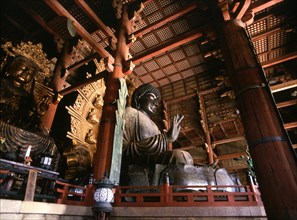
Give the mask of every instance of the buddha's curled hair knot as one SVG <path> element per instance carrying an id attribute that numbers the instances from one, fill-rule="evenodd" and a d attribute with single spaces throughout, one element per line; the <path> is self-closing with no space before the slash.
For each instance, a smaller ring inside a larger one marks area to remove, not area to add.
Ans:
<path id="1" fill-rule="evenodd" d="M 138 100 L 140 100 L 141 97 L 148 93 L 152 93 L 156 95 L 159 99 L 161 99 L 161 95 L 158 89 L 153 86 L 150 84 L 144 84 L 135 89 L 133 93 L 132 98 L 131 106 L 135 108 L 137 106 Z"/>

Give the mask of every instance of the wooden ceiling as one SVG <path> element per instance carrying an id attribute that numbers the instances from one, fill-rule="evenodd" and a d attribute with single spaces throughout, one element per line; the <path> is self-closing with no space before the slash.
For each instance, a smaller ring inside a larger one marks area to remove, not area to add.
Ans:
<path id="1" fill-rule="evenodd" d="M 190 151 L 197 163 L 207 163 L 207 155 L 205 149 L 206 139 L 209 135 L 217 157 L 222 160 L 236 158 L 245 153 L 246 145 L 243 128 L 233 92 L 228 79 L 228 73 L 224 65 L 224 60 L 214 27 L 213 19 L 210 15 L 207 0 L 143 0 L 144 8 L 137 16 L 133 24 L 135 41 L 130 44 L 130 56 L 135 66 L 133 73 L 136 77 L 137 84 L 150 83 L 159 88 L 166 103 L 170 115 L 179 114 L 185 114 L 180 137 L 173 147 L 180 148 Z M 78 69 L 84 64 L 88 63 L 91 69 L 94 58 L 99 58 L 113 57 L 115 47 L 117 40 L 117 21 L 116 14 L 111 1 L 75 0 L 60 0 L 56 1 L 48 0 L 39 1 L 33 0 L 11 0 L 1 2 L 1 40 L 21 41 L 30 40 L 37 43 L 41 42 L 54 66 L 59 50 L 64 39 L 69 38 L 69 33 L 67 29 L 67 18 L 72 21 L 80 41 L 75 48 L 71 65 L 68 69 L 70 74 L 64 88 L 80 82 L 86 76 Z M 246 25 L 246 29 L 253 43 L 255 51 L 267 77 L 278 108 L 294 147 L 297 149 L 297 26 L 296 7 L 293 0 L 252 0 L 246 12 L 253 11 L 254 19 Z M 241 1 L 228 1 L 231 4 Z M 217 1 L 221 4 L 227 1 Z"/>

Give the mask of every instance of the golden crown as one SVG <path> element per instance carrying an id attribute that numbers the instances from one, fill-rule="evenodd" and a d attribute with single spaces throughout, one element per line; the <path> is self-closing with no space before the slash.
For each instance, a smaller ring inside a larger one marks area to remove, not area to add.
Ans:
<path id="1" fill-rule="evenodd" d="M 23 42 L 22 42 L 14 47 L 10 41 L 9 41 L 2 45 L 1 46 L 3 49 L 9 56 L 13 56 L 14 57 L 20 55 L 27 58 L 33 62 L 38 66 L 45 77 L 49 77 L 51 75 L 50 72 L 50 68 L 48 67 L 49 63 L 50 63 L 42 49 L 42 44 L 33 44 L 32 42 L 28 41 L 27 43 Z"/>

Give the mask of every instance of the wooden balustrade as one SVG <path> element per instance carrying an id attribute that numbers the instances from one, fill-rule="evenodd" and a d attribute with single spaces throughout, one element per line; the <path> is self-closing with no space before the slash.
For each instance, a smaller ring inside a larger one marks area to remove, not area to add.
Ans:
<path id="1" fill-rule="evenodd" d="M 92 201 L 93 195 L 92 197 L 93 191 L 93 187 L 91 186 L 85 187 L 71 184 L 63 182 L 56 180 L 56 184 L 55 191 L 56 191 L 58 195 L 57 202 L 55 203 L 62 204 L 74 205 L 83 206 L 90 206 L 92 205 Z"/>
<path id="2" fill-rule="evenodd" d="M 164 184 L 166 185 L 153 187 L 152 186 L 146 187 L 133 187 L 123 186 L 117 187 L 115 198 L 114 206 L 119 207 L 166 207 L 170 206 L 173 207 L 184 206 L 182 207 L 191 206 L 241 206 L 263 206 L 262 202 L 260 198 L 260 193 L 255 188 L 248 185 L 216 186 L 172 186 Z M 230 192 L 231 189 L 236 189 L 235 192 Z"/>

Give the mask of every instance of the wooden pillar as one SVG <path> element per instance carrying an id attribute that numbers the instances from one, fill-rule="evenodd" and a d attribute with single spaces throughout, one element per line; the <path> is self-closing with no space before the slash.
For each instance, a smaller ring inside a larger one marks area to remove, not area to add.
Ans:
<path id="1" fill-rule="evenodd" d="M 72 44 L 71 40 L 66 40 L 64 43 L 63 48 L 55 67 L 54 72 L 53 80 L 51 84 L 51 88 L 55 91 L 56 95 L 53 99 L 49 106 L 49 107 L 45 115 L 43 116 L 42 121 L 43 126 L 47 129 L 50 130 L 53 122 L 58 105 L 62 97 L 57 93 L 61 90 L 62 90 L 67 76 L 66 71 L 65 73 L 66 69 L 70 64 L 71 60 L 71 56 L 73 44 Z"/>
<path id="2" fill-rule="evenodd" d="M 24 198 L 24 201 L 34 201 L 35 192 L 37 177 L 37 172 L 39 171 L 35 170 L 31 170 L 31 168 L 28 172 L 28 177 L 27 181 L 26 190 Z"/>
<path id="3" fill-rule="evenodd" d="M 296 157 L 273 98 L 263 70 L 257 59 L 250 40 L 244 28 L 243 23 L 239 20 L 230 20 L 222 23 L 218 28 L 219 32 L 218 36 L 222 38 L 222 43 L 224 56 L 230 76 L 230 80 L 235 93 L 237 102 L 245 132 L 246 137 L 254 164 L 257 178 L 268 219 L 296 219 L 297 213 L 297 161 Z"/>
<path id="4" fill-rule="evenodd" d="M 104 98 L 104 102 L 101 119 L 98 137 L 97 142 L 97 148 L 96 152 L 94 156 L 94 163 L 93 176 L 96 181 L 100 180 L 104 175 L 105 170 L 110 174 L 111 161 L 113 145 L 114 133 L 116 122 L 116 117 L 115 112 L 117 108 L 116 100 L 118 99 L 120 84 L 119 79 L 124 77 L 123 71 L 123 67 L 127 59 L 128 61 L 128 52 L 129 48 L 126 42 L 126 36 L 130 33 L 131 23 L 128 18 L 127 5 L 123 5 L 121 20 L 118 32 L 118 38 L 116 51 L 114 64 L 114 68 L 113 72 L 108 75 L 106 85 L 106 90 Z"/>

